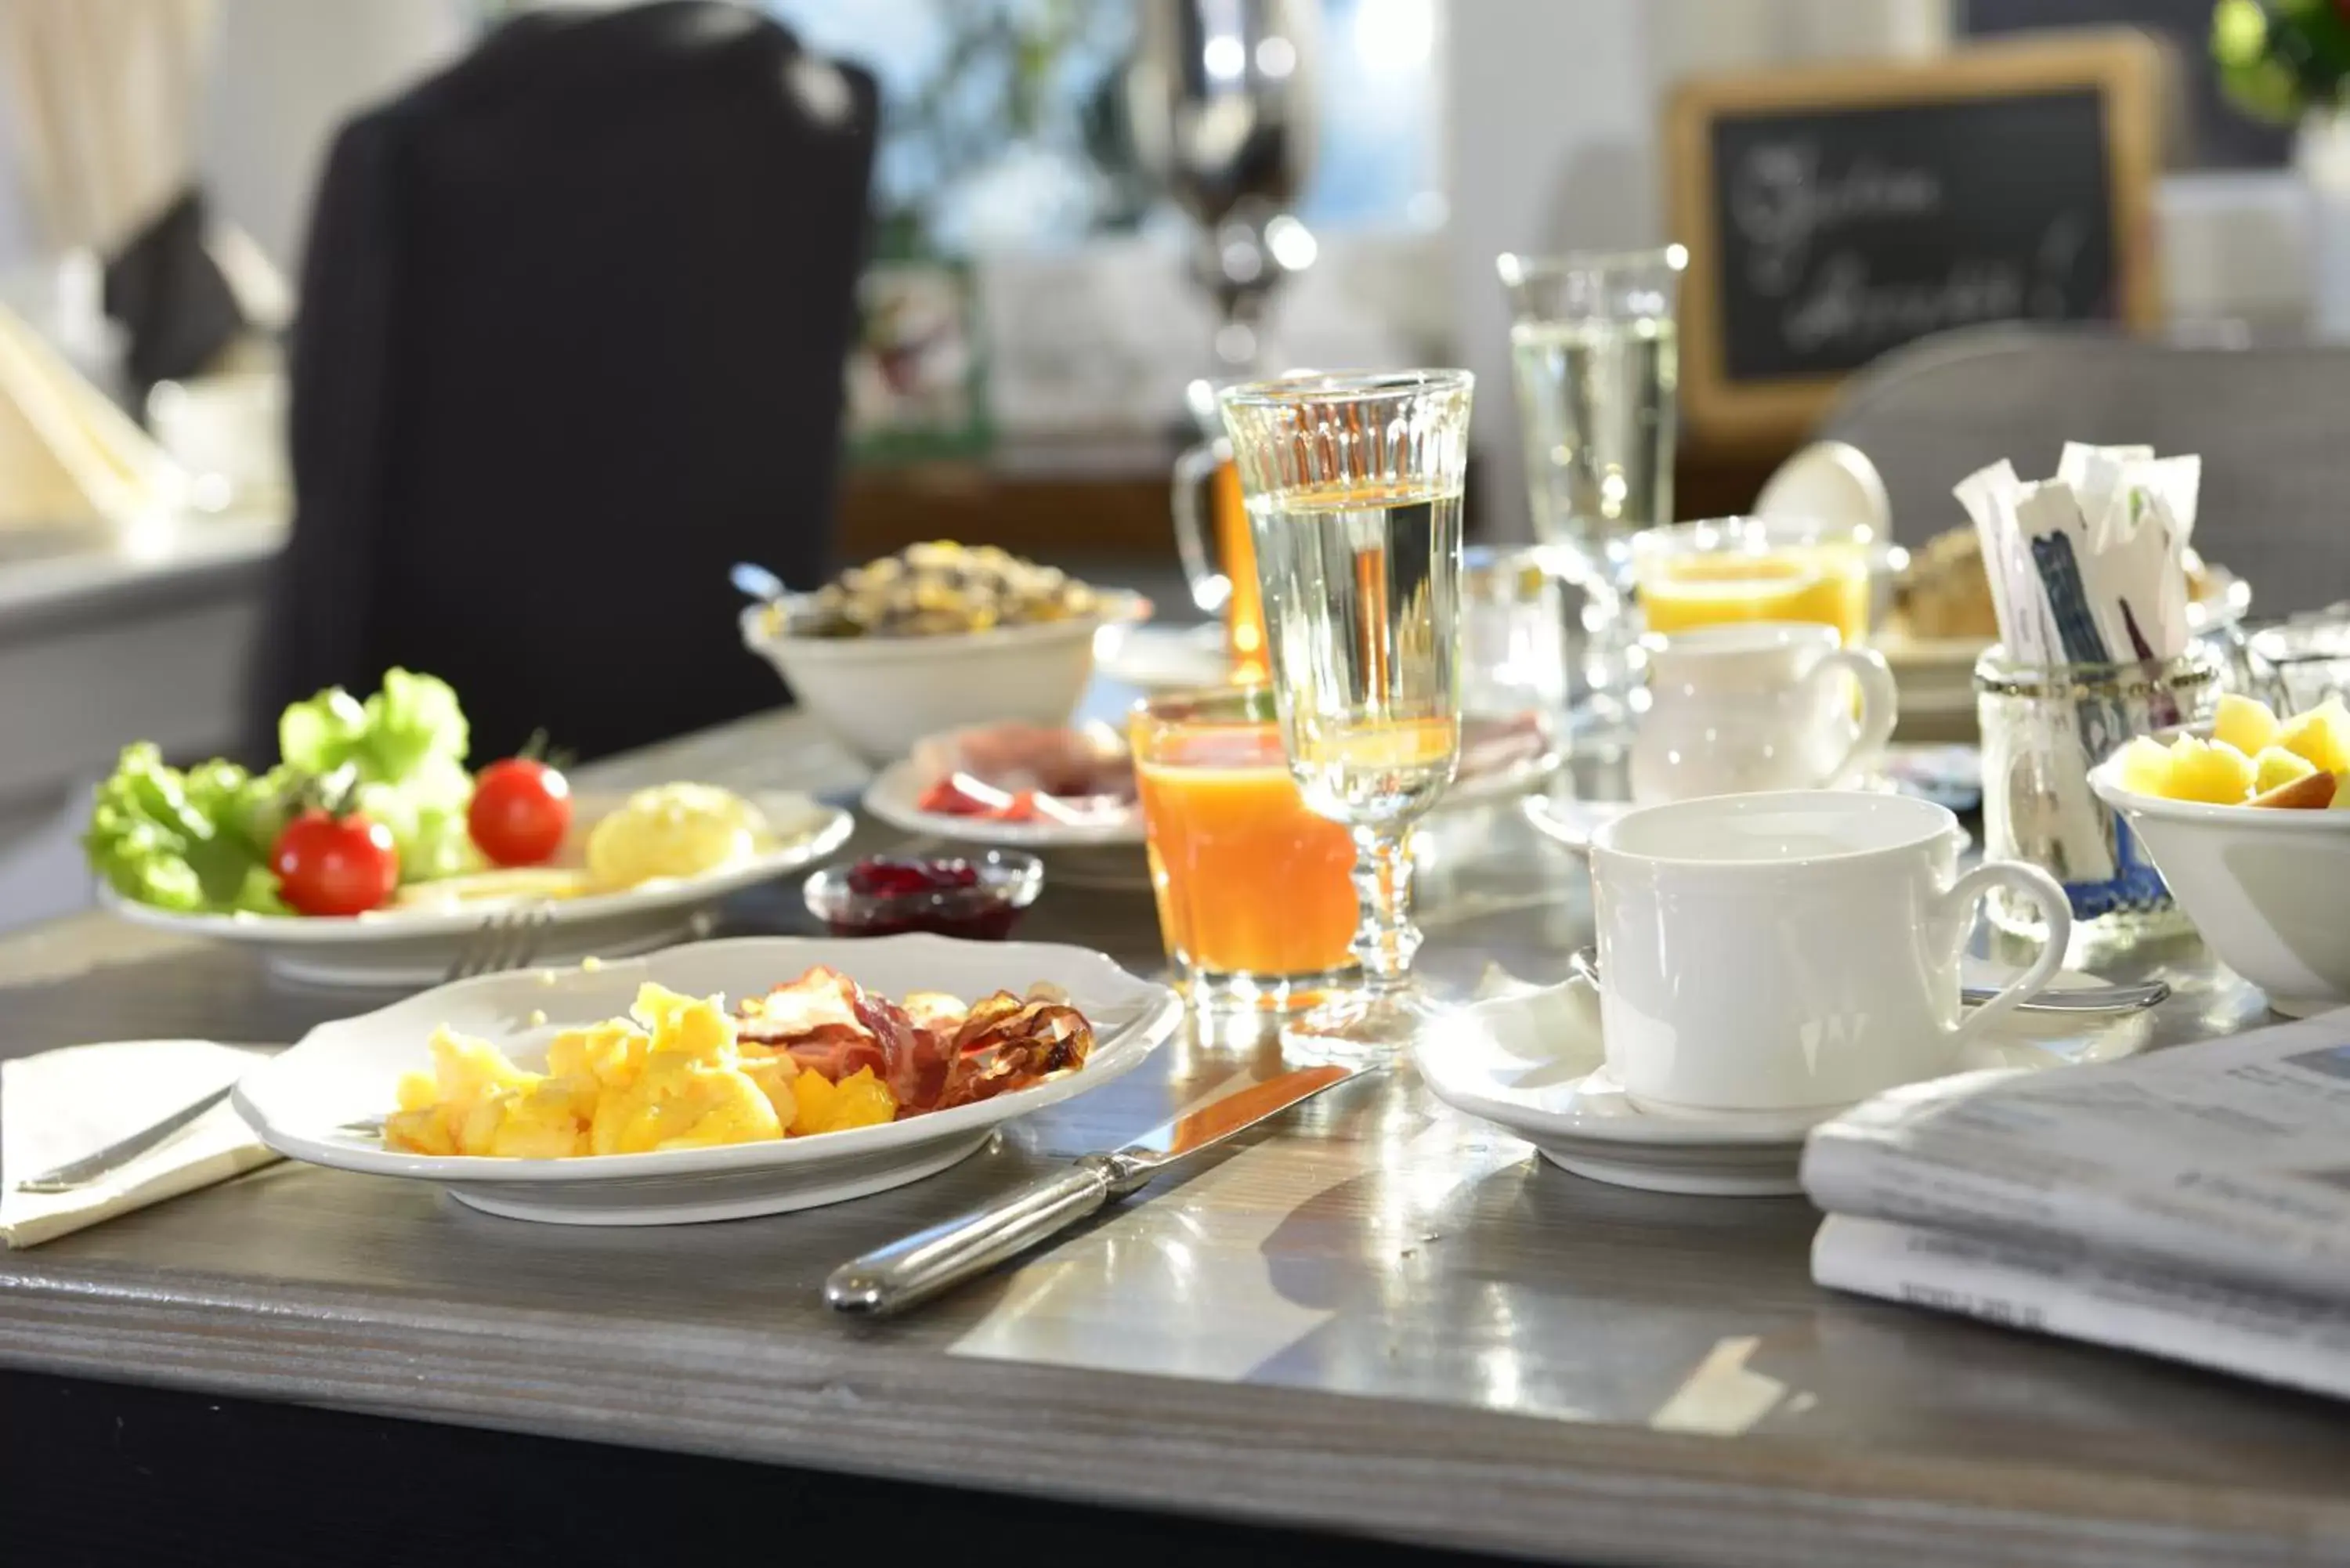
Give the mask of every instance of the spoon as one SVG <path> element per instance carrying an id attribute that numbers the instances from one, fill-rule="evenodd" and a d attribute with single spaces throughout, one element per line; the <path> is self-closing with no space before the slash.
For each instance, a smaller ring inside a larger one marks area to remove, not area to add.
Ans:
<path id="1" fill-rule="evenodd" d="M 2168 997 L 2171 989 L 2166 981 L 2156 981 L 2046 990 L 2018 1004 L 2021 1011 L 2056 1012 L 2121 1012 L 2137 1011 L 2157 1005 Z M 1599 980 L 1595 950 L 1586 947 L 1570 955 L 1570 971 L 1596 988 Z M 1961 1001 L 1969 1004 L 1987 1003 L 1999 994 L 1999 988 L 1962 985 Z"/>
<path id="2" fill-rule="evenodd" d="M 784 597 L 790 592 L 783 580 L 769 569 L 753 563 L 738 562 L 729 568 L 729 580 L 736 589 L 755 601 L 770 604 Z"/>

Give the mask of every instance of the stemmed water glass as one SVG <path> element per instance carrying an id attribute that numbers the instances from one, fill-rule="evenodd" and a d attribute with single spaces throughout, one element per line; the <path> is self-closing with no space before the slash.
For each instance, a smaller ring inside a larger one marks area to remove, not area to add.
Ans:
<path id="1" fill-rule="evenodd" d="M 1634 579 L 1630 538 L 1640 530 L 1671 522 L 1678 365 L 1675 304 L 1687 251 L 1674 245 L 1653 251 L 1534 257 L 1503 254 L 1496 267 L 1511 299 L 1513 369 L 1534 534 L 1559 556 L 1565 574 L 1590 596 L 1586 622 L 1591 639 L 1584 668 L 1588 728 L 1605 733 L 1623 726 L 1636 628 L 1627 611 Z"/>
<path id="2" fill-rule="evenodd" d="M 1303 376 L 1237 385 L 1220 394 L 1253 536 L 1269 637 L 1273 689 L 1290 770 L 1309 809 L 1348 827 L 1356 846 L 1355 881 L 1363 916 L 1352 950 L 1362 969 L 1360 986 L 1292 1022 L 1284 1037 L 1332 1056 L 1383 1058 L 1411 1041 L 1433 1012 L 1409 973 L 1420 937 L 1410 918 L 1409 830 L 1451 784 L 1460 753 L 1459 610 L 1462 491 L 1473 378 L 1462 369 Z"/>

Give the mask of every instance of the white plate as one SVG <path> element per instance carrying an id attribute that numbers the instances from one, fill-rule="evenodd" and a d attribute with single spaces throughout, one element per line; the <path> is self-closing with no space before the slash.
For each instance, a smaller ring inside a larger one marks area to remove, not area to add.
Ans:
<path id="1" fill-rule="evenodd" d="M 574 1224 L 642 1225 L 713 1220 L 793 1210 L 868 1195 L 931 1175 L 978 1150 L 999 1124 L 1099 1087 L 1134 1068 L 1180 1024 L 1183 1006 L 1171 991 L 1132 976 L 1099 952 L 1062 945 L 969 941 L 916 934 L 865 939 L 751 938 L 691 944 L 599 968 L 512 971 L 447 984 L 372 1012 L 324 1024 L 239 1082 L 234 1105 L 270 1147 L 294 1158 L 344 1170 L 439 1182 L 467 1205 L 512 1218 Z M 1097 1028 L 1096 1046 L 1081 1071 L 986 1101 L 876 1126 L 799 1138 L 707 1148 L 558 1159 L 432 1157 L 397 1152 L 337 1129 L 391 1107 L 400 1075 L 426 1065 L 429 1035 L 442 1023 L 494 1041 L 527 1066 L 543 1063 L 545 1043 L 561 1028 L 622 1013 L 646 979 L 691 994 L 763 992 L 819 963 L 831 965 L 868 989 L 899 998 L 911 990 L 941 990 L 969 999 L 1043 981 L 1061 986 Z M 543 1011 L 551 1022 L 533 1027 L 533 1011 Z"/>
<path id="2" fill-rule="evenodd" d="M 1543 786 L 1565 764 L 1565 751 L 1555 748 L 1500 768 L 1458 779 L 1439 799 L 1433 810 L 1440 813 L 1513 800 Z"/>
<path id="3" fill-rule="evenodd" d="M 1611 1184 L 1669 1192 L 1726 1196 L 1786 1195 L 1800 1191 L 1796 1172 L 1804 1134 L 1835 1112 L 1660 1115 L 1634 1105 L 1605 1067 L 1596 992 L 1576 981 L 1471 1004 L 1415 1048 L 1415 1061 L 1432 1093 L 1446 1104 L 1529 1139 L 1546 1158 L 1568 1170 Z M 1985 1042 L 1969 1050 L 1960 1069 L 2044 1068 L 2117 1059 L 2140 1050 L 2150 1033 L 2150 1013 L 2011 1015 Z M 2000 984 L 2014 971 L 1968 960 L 1963 979 L 1970 984 Z M 2067 972 L 2055 981 L 2059 988 L 2099 984 L 2094 977 Z"/>
<path id="4" fill-rule="evenodd" d="M 136 925 L 254 947 L 272 971 L 288 978 L 320 985 L 374 987 L 431 983 L 445 975 L 471 936 L 501 905 L 485 900 L 449 909 L 390 909 L 348 919 L 179 913 L 124 899 L 101 884 L 100 902 Z M 749 796 L 765 814 L 777 836 L 773 849 L 701 877 L 646 884 L 623 891 L 549 902 L 549 922 L 535 956 L 549 963 L 639 953 L 689 938 L 701 917 L 732 893 L 810 865 L 840 846 L 854 829 L 851 815 L 797 794 L 753 792 Z M 586 792 L 575 795 L 575 827 L 556 864 L 581 864 L 585 835 L 594 823 L 626 799 L 622 794 Z"/>
<path id="5" fill-rule="evenodd" d="M 889 764 L 869 783 L 861 799 L 868 813 L 904 831 L 972 843 L 1029 849 L 1128 845 L 1139 846 L 1144 842 L 1144 829 L 1139 805 L 1097 823 L 1020 822 L 922 811 L 920 805 L 924 783 L 910 758 Z"/>
<path id="6" fill-rule="evenodd" d="M 1140 846 L 1146 839 L 1139 805 L 1094 823 L 1008 822 L 994 818 L 926 812 L 919 805 L 925 787 L 910 759 L 900 759 L 874 777 L 860 800 L 868 813 L 901 830 L 962 842 L 1034 850 L 1106 846 Z M 1513 800 L 1542 786 L 1564 763 L 1563 753 L 1553 751 L 1455 783 L 1434 807 L 1439 813 Z"/>
<path id="7" fill-rule="evenodd" d="M 1151 692 L 1216 687 L 1225 684 L 1230 677 L 1225 632 L 1221 623 L 1187 626 L 1129 625 L 1105 628 L 1096 641 L 1096 670 L 1104 677 Z"/>

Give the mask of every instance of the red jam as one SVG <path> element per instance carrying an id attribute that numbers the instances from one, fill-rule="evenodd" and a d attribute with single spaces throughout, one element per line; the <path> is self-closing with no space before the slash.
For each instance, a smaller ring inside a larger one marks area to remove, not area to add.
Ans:
<path id="1" fill-rule="evenodd" d="M 1023 911 L 1014 886 L 987 878 L 982 868 L 966 860 L 874 857 L 856 863 L 842 877 L 847 894 L 823 913 L 828 927 L 837 936 L 872 936 L 923 931 L 973 940 L 1003 940 Z"/>
<path id="2" fill-rule="evenodd" d="M 980 880 L 978 870 L 966 861 L 873 857 L 857 863 L 847 875 L 850 891 L 862 897 L 901 898 L 930 892 L 942 893 L 978 887 Z"/>

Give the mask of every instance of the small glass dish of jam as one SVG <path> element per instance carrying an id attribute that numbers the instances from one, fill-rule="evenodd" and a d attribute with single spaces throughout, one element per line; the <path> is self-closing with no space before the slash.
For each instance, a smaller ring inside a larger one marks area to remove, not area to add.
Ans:
<path id="1" fill-rule="evenodd" d="M 1003 940 L 1043 886 L 1043 867 L 1036 857 L 1014 851 L 991 850 L 973 857 L 880 857 L 817 870 L 804 884 L 806 906 L 837 936 L 872 936 L 923 931 L 972 940 Z"/>

